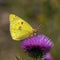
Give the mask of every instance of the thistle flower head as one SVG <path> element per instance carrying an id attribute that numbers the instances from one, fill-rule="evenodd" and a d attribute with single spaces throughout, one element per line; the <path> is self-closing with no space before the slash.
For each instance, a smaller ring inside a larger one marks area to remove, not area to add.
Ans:
<path id="1" fill-rule="evenodd" d="M 51 57 L 50 53 L 47 53 L 43 56 L 44 60 L 52 60 L 52 55 Z"/>
<path id="2" fill-rule="evenodd" d="M 21 43 L 21 48 L 25 51 L 27 51 L 30 55 L 35 56 L 35 57 L 40 55 L 41 56 L 45 53 L 49 51 L 53 46 L 53 44 L 51 40 L 47 37 L 44 35 L 34 35 L 34 36 L 24 39 Z"/>

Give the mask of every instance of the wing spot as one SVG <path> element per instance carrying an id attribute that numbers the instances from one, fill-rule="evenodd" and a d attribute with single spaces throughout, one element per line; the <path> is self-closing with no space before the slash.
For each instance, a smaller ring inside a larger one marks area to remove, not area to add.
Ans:
<path id="1" fill-rule="evenodd" d="M 20 23 L 23 24 L 23 22 Z"/>
<path id="2" fill-rule="evenodd" d="M 21 30 L 22 28 L 20 25 L 18 29 Z"/>

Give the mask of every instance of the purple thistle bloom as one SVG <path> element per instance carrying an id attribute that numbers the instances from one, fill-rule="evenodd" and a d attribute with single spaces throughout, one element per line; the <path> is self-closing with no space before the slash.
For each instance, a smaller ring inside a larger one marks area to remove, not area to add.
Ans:
<path id="1" fill-rule="evenodd" d="M 47 52 L 53 47 L 53 43 L 51 42 L 49 38 L 44 35 L 34 35 L 34 36 L 24 39 L 21 43 L 21 48 L 25 51 L 29 52 L 31 56 L 32 55 L 39 56 L 39 55 L 43 56 L 42 55 Z"/>
<path id="2" fill-rule="evenodd" d="M 44 60 L 52 60 L 52 55 L 51 57 L 50 53 L 47 53 L 43 56 Z"/>

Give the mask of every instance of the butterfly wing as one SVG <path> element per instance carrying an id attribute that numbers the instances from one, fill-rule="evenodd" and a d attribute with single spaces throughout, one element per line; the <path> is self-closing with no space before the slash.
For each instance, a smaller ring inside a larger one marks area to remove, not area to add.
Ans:
<path id="1" fill-rule="evenodd" d="M 25 21 L 19 17 L 13 14 L 10 14 L 9 18 L 10 22 L 10 31 L 11 35 L 14 40 L 21 40 L 30 36 L 33 34 L 34 30 L 31 26 L 30 24 L 29 24 Z"/>

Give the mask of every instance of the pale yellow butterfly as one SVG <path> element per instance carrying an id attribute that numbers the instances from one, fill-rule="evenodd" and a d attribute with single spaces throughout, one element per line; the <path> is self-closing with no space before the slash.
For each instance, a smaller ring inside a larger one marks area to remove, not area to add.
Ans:
<path id="1" fill-rule="evenodd" d="M 35 31 L 36 30 L 32 28 L 30 24 L 29 24 L 21 18 L 15 15 L 15 14 L 11 14 L 9 15 L 10 27 L 10 32 L 13 40 L 18 40 L 16 41 L 22 40 L 32 35 L 33 35 L 33 34 Z"/>

